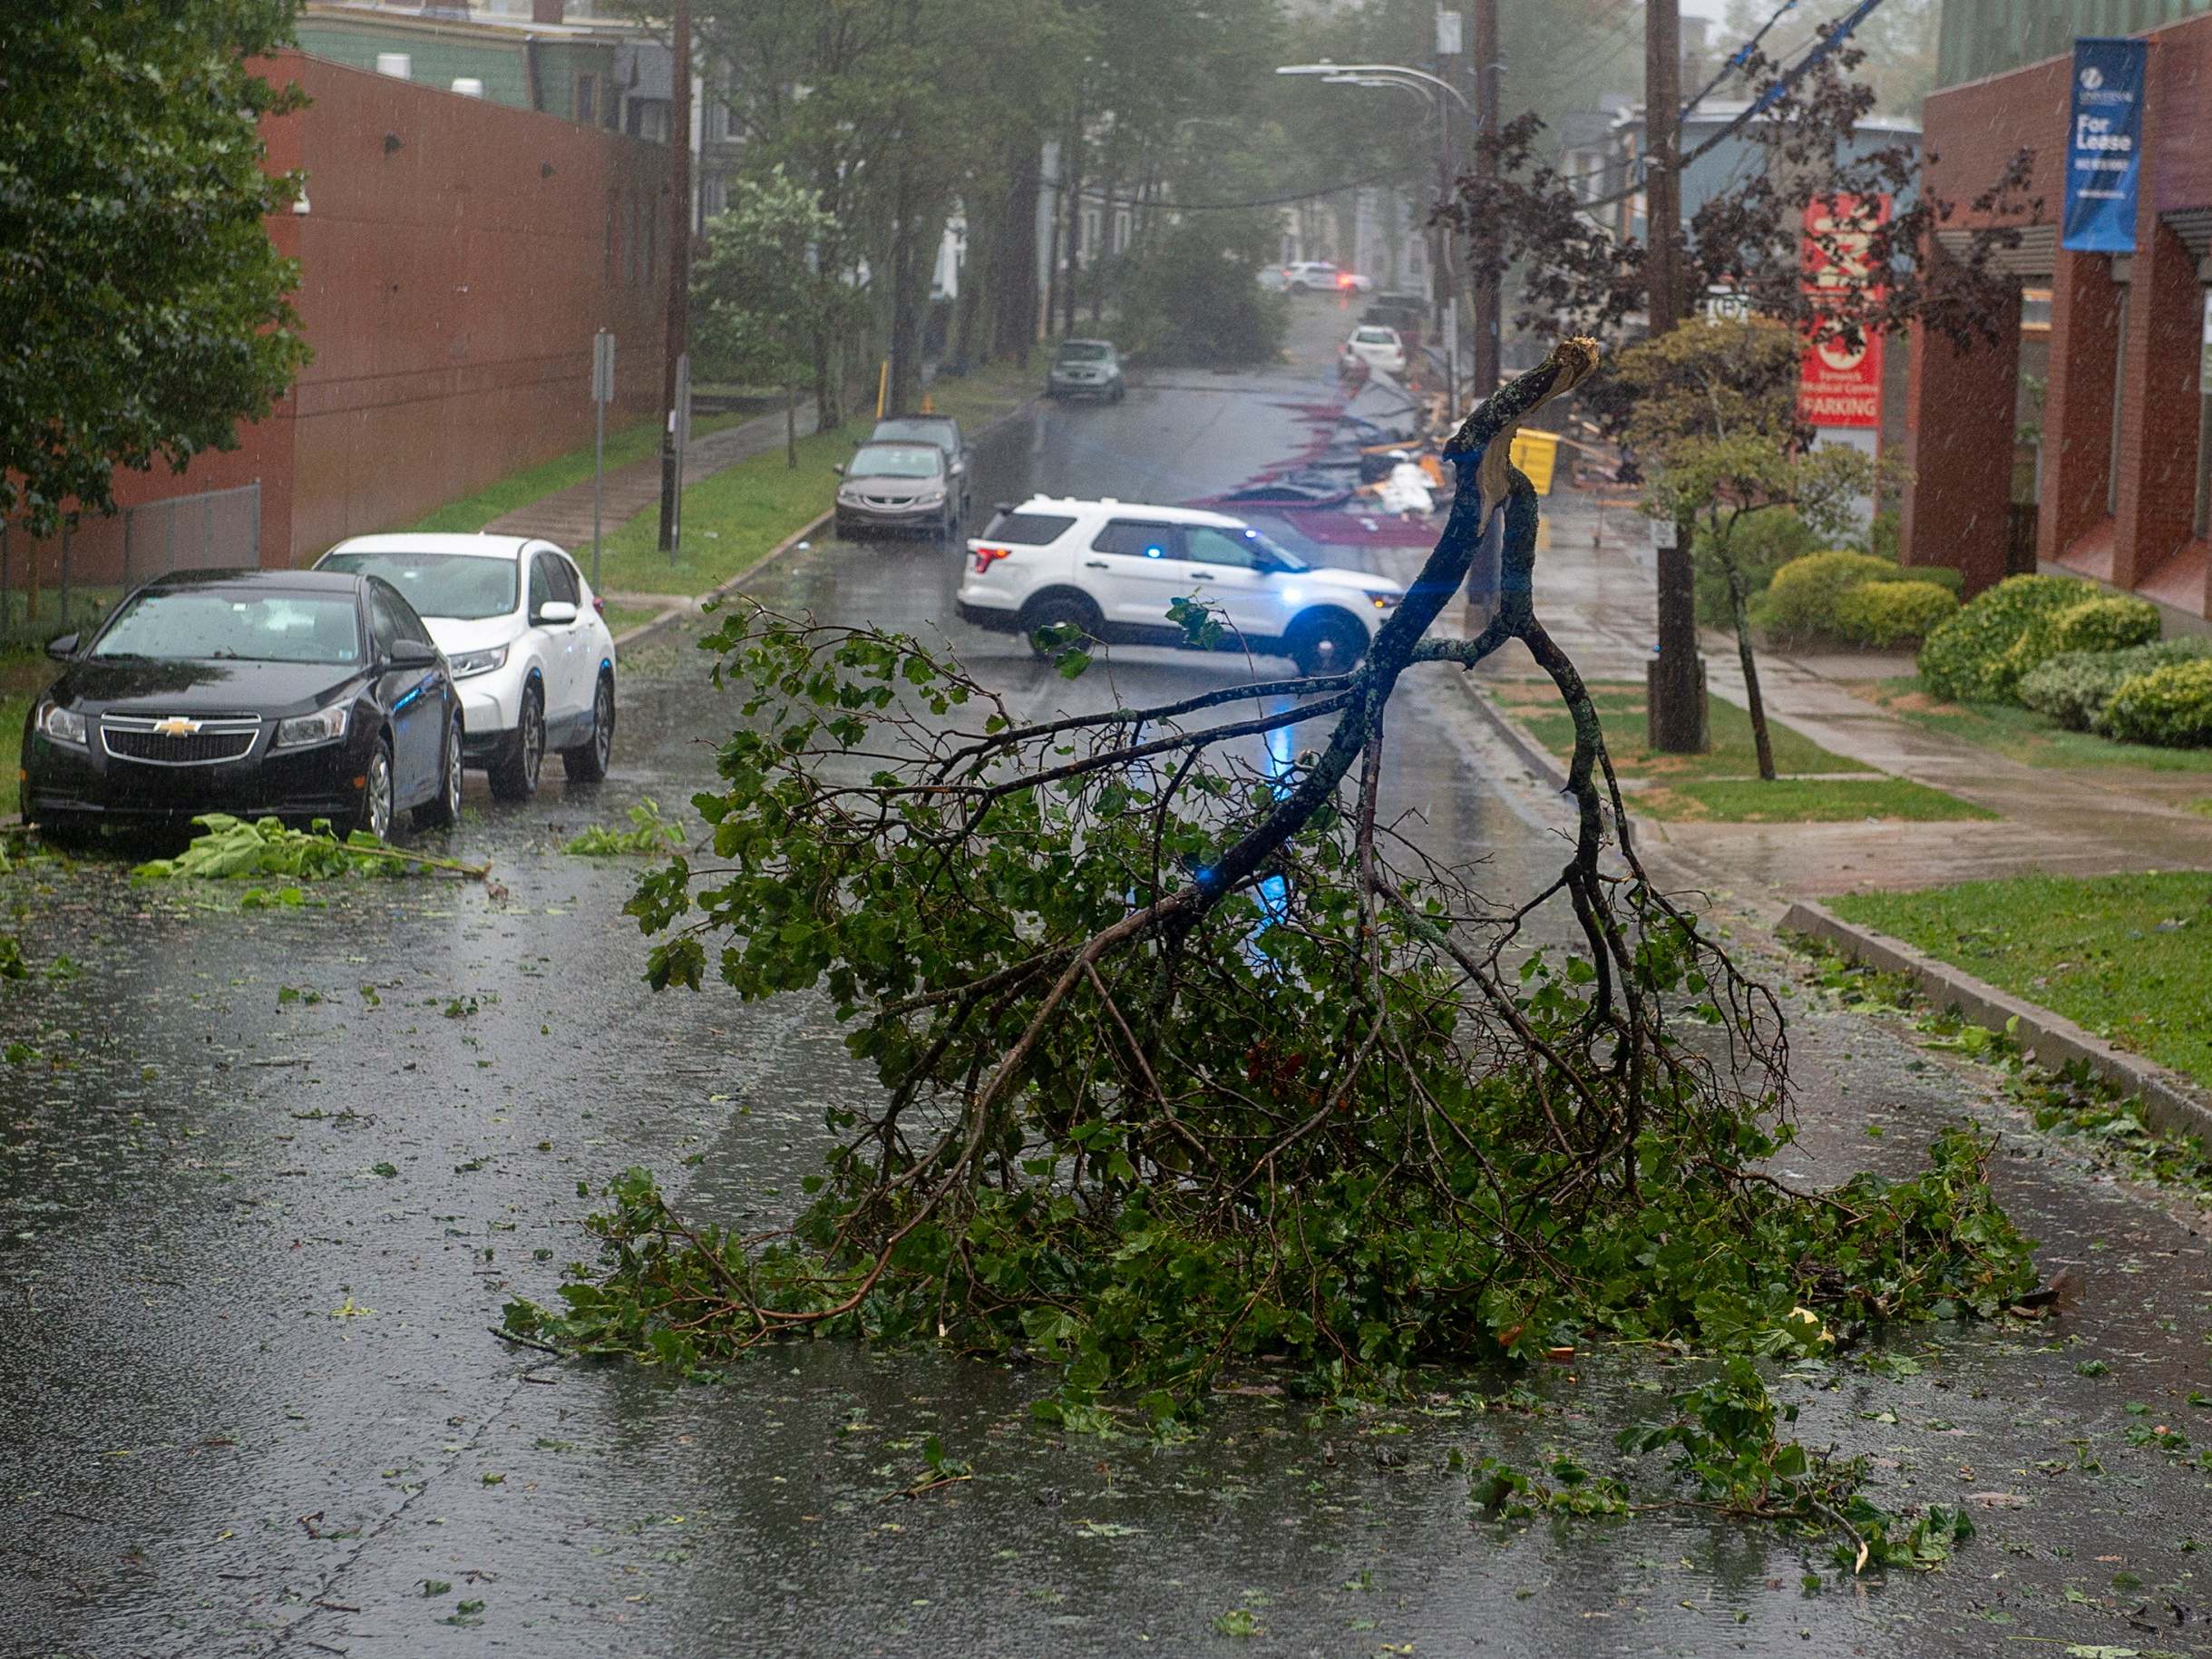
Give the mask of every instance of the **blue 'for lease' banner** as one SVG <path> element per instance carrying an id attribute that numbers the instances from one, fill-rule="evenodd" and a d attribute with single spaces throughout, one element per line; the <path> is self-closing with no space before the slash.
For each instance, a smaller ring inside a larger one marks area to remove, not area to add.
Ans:
<path id="1" fill-rule="evenodd" d="M 2149 44 L 2141 39 L 2084 37 L 2075 41 L 2061 246 L 2074 251 L 2132 253 L 2140 164 L 2142 102 Z"/>

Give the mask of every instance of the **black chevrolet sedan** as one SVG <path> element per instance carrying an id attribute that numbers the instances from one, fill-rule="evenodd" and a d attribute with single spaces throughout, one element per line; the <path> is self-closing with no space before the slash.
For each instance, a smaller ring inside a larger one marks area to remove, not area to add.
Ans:
<path id="1" fill-rule="evenodd" d="M 300 823 L 327 818 L 341 834 L 361 828 L 386 837 L 399 809 L 411 807 L 419 828 L 451 824 L 459 815 L 463 751 L 462 706 L 443 656 L 408 600 L 380 578 L 318 571 L 248 571 L 177 572 L 132 592 L 88 641 L 73 634 L 54 640 L 47 650 L 70 666 L 30 712 L 23 749 L 24 818 L 67 836 L 112 823 L 181 823 L 208 811 Z"/>

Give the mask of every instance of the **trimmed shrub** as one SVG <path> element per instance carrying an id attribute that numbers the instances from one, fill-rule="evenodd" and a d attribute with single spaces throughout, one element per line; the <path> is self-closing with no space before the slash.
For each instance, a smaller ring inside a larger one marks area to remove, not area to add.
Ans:
<path id="1" fill-rule="evenodd" d="M 2049 620 L 2048 633 L 2053 654 L 2076 651 L 2114 652 L 2156 641 L 2160 635 L 2161 619 L 2158 608 L 2149 601 L 2129 596 L 2110 596 L 2090 600 L 2057 613 Z"/>
<path id="2" fill-rule="evenodd" d="M 2175 747 L 2212 747 L 2212 658 L 2168 665 L 2124 682 L 2106 705 L 2098 728 L 2118 739 Z"/>
<path id="3" fill-rule="evenodd" d="M 2212 657 L 2212 636 L 2183 636 L 2123 649 L 2108 651 L 2071 651 L 2048 659 L 2020 678 L 2016 693 L 2021 703 L 2072 730 L 2093 730 L 2111 697 L 2129 680 L 2172 664 Z"/>
<path id="4" fill-rule="evenodd" d="M 1896 576 L 1886 580 L 1927 581 L 1940 585 L 1955 597 L 1964 598 L 1964 572 L 1954 567 L 1940 565 L 1915 565 L 1902 567 Z"/>
<path id="5" fill-rule="evenodd" d="M 1755 619 L 1764 622 L 1764 595 L 1778 570 L 1819 550 L 1819 538 L 1792 511 L 1772 510 L 1749 514 L 1736 526 L 1730 541 L 1733 558 L 1747 581 Z M 1709 536 L 1700 529 L 1694 564 L 1697 618 L 1700 626 L 1726 629 L 1732 627 L 1733 612 L 1727 580 L 1717 558 L 1711 554 Z"/>
<path id="6" fill-rule="evenodd" d="M 2075 578 L 2022 574 L 2004 580 L 1978 597 L 1927 635 L 1917 661 L 1926 688 L 1940 698 L 1966 701 L 2002 701 L 2009 699 L 2020 676 L 2033 662 L 2012 663 L 2011 649 L 2037 620 L 2099 596 L 2092 584 Z"/>
<path id="7" fill-rule="evenodd" d="M 1848 641 L 1878 649 L 1892 649 L 1908 642 L 1917 642 L 1960 610 L 1959 599 L 1950 589 L 1934 581 L 1872 581 L 1846 590 L 1836 602 L 1836 630 Z"/>
<path id="8" fill-rule="evenodd" d="M 1856 552 L 1832 550 L 1793 560 L 1776 571 L 1761 609 L 1761 620 L 1778 634 L 1792 637 L 1843 636 L 1837 608 L 1847 592 L 1870 582 L 1896 580 L 1898 568 L 1888 561 Z"/>

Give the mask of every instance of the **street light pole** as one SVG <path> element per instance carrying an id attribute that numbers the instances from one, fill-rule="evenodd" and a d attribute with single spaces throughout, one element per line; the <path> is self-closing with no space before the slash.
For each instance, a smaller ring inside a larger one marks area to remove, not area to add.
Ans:
<path id="1" fill-rule="evenodd" d="M 1404 65 L 1371 63 L 1340 64 L 1324 61 L 1317 63 L 1281 65 L 1274 72 L 1281 76 L 1320 76 L 1325 83 L 1367 86 L 1394 86 L 1418 93 L 1429 102 L 1436 124 L 1438 203 L 1450 200 L 1450 157 L 1449 111 L 1437 93 L 1449 98 L 1472 121 L 1475 113 L 1466 95 L 1444 77 Z M 1445 365 L 1447 408 L 1458 409 L 1457 318 L 1457 294 L 1451 272 L 1449 233 L 1439 227 L 1431 243 L 1432 318 Z"/>
<path id="2" fill-rule="evenodd" d="M 677 546 L 681 459 L 679 446 L 687 421 L 677 407 L 678 394 L 687 392 L 685 359 L 687 356 L 690 255 L 692 243 L 691 155 L 691 0 L 676 0 L 672 37 L 670 142 L 671 148 L 669 283 L 667 300 L 662 480 L 658 529 L 658 549 L 674 553 Z"/>

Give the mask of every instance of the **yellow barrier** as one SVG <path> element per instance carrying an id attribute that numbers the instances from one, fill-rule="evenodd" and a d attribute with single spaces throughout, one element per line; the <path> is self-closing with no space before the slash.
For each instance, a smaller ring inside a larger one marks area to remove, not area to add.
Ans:
<path id="1" fill-rule="evenodd" d="M 1525 428 L 1515 433 L 1510 444 L 1509 457 L 1511 464 L 1526 474 L 1539 495 L 1550 493 L 1561 434 Z"/>

